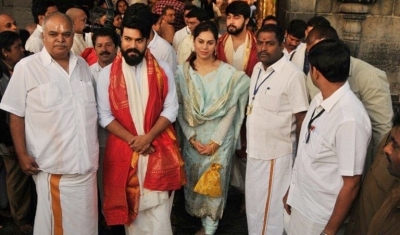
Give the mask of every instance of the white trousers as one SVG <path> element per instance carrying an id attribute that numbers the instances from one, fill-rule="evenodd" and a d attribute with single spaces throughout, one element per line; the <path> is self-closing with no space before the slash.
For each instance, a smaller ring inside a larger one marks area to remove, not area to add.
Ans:
<path id="1" fill-rule="evenodd" d="M 249 234 L 250 235 L 281 235 L 284 231 L 284 220 L 283 216 L 284 212 L 284 208 L 282 199 L 289 187 L 292 169 L 293 154 L 289 154 L 272 160 L 262 160 L 249 157 L 247 159 L 246 179 L 245 186 L 246 210 Z"/>
<path id="2" fill-rule="evenodd" d="M 46 173 L 40 170 L 39 174 L 32 176 L 36 184 L 37 196 L 37 208 L 34 227 L 34 235 L 76 235 L 80 234 L 91 235 L 98 235 L 98 218 L 97 195 L 96 172 L 91 172 L 84 174 L 63 175 Z"/>

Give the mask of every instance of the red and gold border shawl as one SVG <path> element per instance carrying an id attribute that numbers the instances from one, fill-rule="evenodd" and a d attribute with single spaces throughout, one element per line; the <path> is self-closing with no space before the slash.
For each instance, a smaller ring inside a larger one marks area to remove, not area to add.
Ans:
<path id="1" fill-rule="evenodd" d="M 246 54 L 249 54 L 248 58 L 244 58 L 247 59 L 247 64 L 245 61 L 245 70 L 244 72 L 250 77 L 251 77 L 255 64 L 259 62 L 258 60 L 256 46 L 256 39 L 253 33 L 249 31 L 247 31 L 247 35 L 249 36 L 249 45 L 246 49 Z M 230 34 L 226 33 L 225 34 L 221 36 L 218 40 L 217 51 L 217 58 L 227 63 L 228 63 L 225 53 L 224 49 L 225 47 L 226 41 L 229 37 Z"/>
<path id="2" fill-rule="evenodd" d="M 137 176 L 137 164 L 139 155 L 131 150 L 125 141 L 110 133 L 107 142 L 104 164 L 104 174 L 103 178 L 104 186 L 104 199 L 103 208 L 105 217 L 108 225 L 123 224 L 130 224 L 136 217 L 138 211 L 139 199 L 139 184 Z M 182 158 L 180 154 L 172 124 L 155 139 L 152 144 L 156 151 L 149 156 L 147 171 L 144 182 L 144 187 L 151 190 L 166 191 L 179 189 L 185 182 L 185 178 Z M 154 58 L 151 53 L 147 50 L 145 57 L 147 65 L 149 95 L 145 113 L 144 129 L 146 133 L 149 132 L 159 117 L 163 109 L 163 105 L 168 92 L 168 79 L 165 73 Z M 128 95 L 124 75 L 122 69 L 123 60 L 119 52 L 111 67 L 109 93 L 109 97 L 112 114 L 119 123 L 126 129 L 137 136 L 137 132 L 129 110 Z"/>

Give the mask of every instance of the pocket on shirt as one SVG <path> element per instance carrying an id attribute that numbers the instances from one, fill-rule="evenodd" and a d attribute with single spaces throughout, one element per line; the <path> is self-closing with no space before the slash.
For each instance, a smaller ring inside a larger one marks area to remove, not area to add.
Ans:
<path id="1" fill-rule="evenodd" d="M 57 105 L 61 103 L 62 99 L 62 92 L 60 88 L 56 82 L 49 82 L 51 83 L 44 84 L 39 86 L 40 96 L 44 107 L 52 107 Z"/>
<path id="2" fill-rule="evenodd" d="M 83 95 L 85 101 L 91 103 L 96 101 L 95 98 L 94 88 L 91 82 L 80 81 L 81 89 L 81 91 Z"/>
<path id="3" fill-rule="evenodd" d="M 326 140 L 325 140 L 320 136 L 319 136 L 317 132 L 313 131 L 310 134 L 309 142 L 305 144 L 305 150 L 308 154 L 310 156 L 314 158 L 323 158 L 331 156 L 336 153 L 329 147 L 329 146 Z"/>
<path id="4" fill-rule="evenodd" d="M 263 95 L 263 101 L 261 102 L 265 103 L 260 106 L 267 110 L 270 111 L 274 112 L 278 112 L 279 110 L 280 99 L 280 95 L 270 94 L 272 93 L 268 93 Z"/>

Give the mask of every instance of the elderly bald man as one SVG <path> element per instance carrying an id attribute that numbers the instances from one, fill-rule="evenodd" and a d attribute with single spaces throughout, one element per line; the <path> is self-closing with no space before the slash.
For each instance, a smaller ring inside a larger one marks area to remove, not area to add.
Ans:
<path id="1" fill-rule="evenodd" d="M 87 33 L 84 33 L 84 28 L 85 30 L 87 20 L 87 16 L 85 12 L 81 9 L 77 8 L 71 8 L 67 10 L 66 15 L 68 15 L 71 19 L 73 23 L 73 29 L 74 33 L 73 46 L 72 45 L 71 51 L 75 53 L 76 55 L 80 55 L 85 49 L 89 47 L 93 47 L 93 45 L 91 39 L 91 34 Z"/>

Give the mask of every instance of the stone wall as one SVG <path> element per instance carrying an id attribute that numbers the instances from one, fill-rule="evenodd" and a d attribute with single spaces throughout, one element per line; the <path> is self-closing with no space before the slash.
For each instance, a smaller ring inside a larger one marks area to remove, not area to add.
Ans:
<path id="1" fill-rule="evenodd" d="M 0 3 L 0 13 L 5 13 L 9 14 L 14 17 L 14 18 L 17 22 L 18 27 L 20 28 L 24 28 L 28 23 L 32 23 L 33 22 L 33 18 L 31 12 L 31 5 L 32 1 L 30 0 L 1 0 Z"/>
<path id="2" fill-rule="evenodd" d="M 335 0 L 306 0 L 302 1 L 294 0 L 278 0 L 278 18 L 285 26 L 292 19 L 299 18 L 306 21 L 314 15 L 321 15 L 327 18 L 336 29 L 340 37 L 348 44 L 352 51 L 353 56 L 360 58 L 381 69 L 386 71 L 391 87 L 392 95 L 398 96 L 400 92 L 400 0 L 377 0 L 376 3 L 363 4 L 359 3 L 345 3 Z"/>

